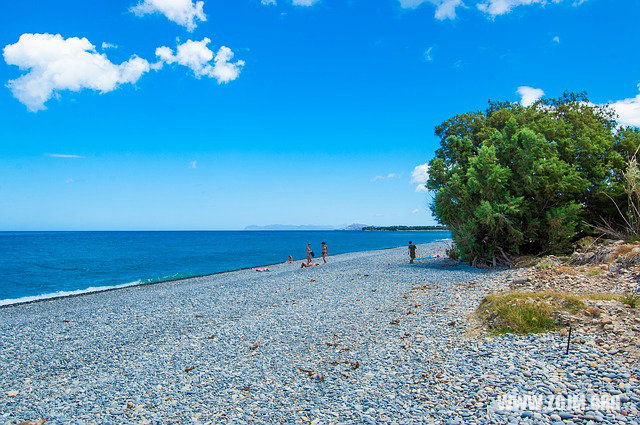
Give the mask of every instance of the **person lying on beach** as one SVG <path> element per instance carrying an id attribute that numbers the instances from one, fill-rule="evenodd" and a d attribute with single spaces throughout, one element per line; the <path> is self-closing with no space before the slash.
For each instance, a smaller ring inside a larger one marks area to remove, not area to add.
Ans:
<path id="1" fill-rule="evenodd" d="M 325 242 L 323 242 L 321 243 L 322 247 L 322 258 L 325 265 L 327 263 L 326 258 L 328 251 L 328 247 Z"/>
<path id="2" fill-rule="evenodd" d="M 302 262 L 301 264 L 301 268 L 312 267 L 319 266 L 319 264 L 317 263 L 308 263 Z"/>

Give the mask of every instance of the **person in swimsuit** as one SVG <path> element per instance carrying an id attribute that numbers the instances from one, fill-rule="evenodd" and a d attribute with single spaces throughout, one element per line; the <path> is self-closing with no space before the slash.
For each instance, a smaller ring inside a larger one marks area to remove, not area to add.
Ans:
<path id="1" fill-rule="evenodd" d="M 312 267 L 319 266 L 319 264 L 317 263 L 308 263 L 302 262 L 301 264 L 301 268 Z"/>
<path id="2" fill-rule="evenodd" d="M 413 264 L 416 257 L 416 245 L 414 245 L 412 241 L 409 241 L 408 251 L 410 259 L 409 263 L 412 264 Z"/>
<path id="3" fill-rule="evenodd" d="M 311 245 L 309 242 L 306 249 L 307 257 L 307 263 L 310 264 L 312 260 L 312 256 L 313 252 L 311 249 Z"/>
<path id="4" fill-rule="evenodd" d="M 325 242 L 323 242 L 321 243 L 322 247 L 322 258 L 325 265 L 327 263 L 326 258 L 328 251 L 328 247 Z"/>

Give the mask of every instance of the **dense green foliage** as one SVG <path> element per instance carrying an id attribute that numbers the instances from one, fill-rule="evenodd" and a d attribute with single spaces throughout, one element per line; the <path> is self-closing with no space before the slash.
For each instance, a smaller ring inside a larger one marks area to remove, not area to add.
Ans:
<path id="1" fill-rule="evenodd" d="M 361 229 L 364 231 L 444 231 L 448 230 L 446 226 L 406 226 L 401 225 L 397 226 L 368 226 Z"/>
<path id="2" fill-rule="evenodd" d="M 609 108 L 590 104 L 584 94 L 566 94 L 558 99 L 546 99 L 526 108 L 516 103 L 491 103 L 486 111 L 457 115 L 438 126 L 435 131 L 442 143 L 430 163 L 428 188 L 436 192 L 431 208 L 439 222 L 451 230 L 460 258 L 476 265 L 505 261 L 511 254 L 547 252 L 557 253 L 567 251 L 576 237 L 590 228 L 589 224 L 617 221 L 620 217 L 612 200 L 622 204 L 626 202 L 623 177 L 626 163 L 634 154 L 640 142 L 640 134 L 637 129 L 619 128 L 614 115 Z"/>

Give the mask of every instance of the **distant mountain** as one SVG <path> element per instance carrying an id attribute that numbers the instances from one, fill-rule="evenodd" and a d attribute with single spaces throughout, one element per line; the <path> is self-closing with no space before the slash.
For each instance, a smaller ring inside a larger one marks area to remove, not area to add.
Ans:
<path id="1" fill-rule="evenodd" d="M 271 225 L 266 225 L 262 226 L 254 225 L 245 226 L 244 230 L 258 231 L 271 230 L 332 230 L 336 230 L 336 226 L 324 225 L 292 225 L 275 224 Z"/>
<path id="2" fill-rule="evenodd" d="M 364 224 L 354 223 L 355 224 L 337 226 L 327 225 L 289 225 L 277 224 L 258 226 L 260 225 L 250 225 L 245 227 L 244 230 L 256 231 L 275 230 L 338 230 L 359 231 L 368 226 Z"/>
<path id="3" fill-rule="evenodd" d="M 360 231 L 364 228 L 368 226 L 365 224 L 354 223 L 354 224 L 349 225 L 342 228 L 339 230 L 347 230 L 356 231 Z"/>

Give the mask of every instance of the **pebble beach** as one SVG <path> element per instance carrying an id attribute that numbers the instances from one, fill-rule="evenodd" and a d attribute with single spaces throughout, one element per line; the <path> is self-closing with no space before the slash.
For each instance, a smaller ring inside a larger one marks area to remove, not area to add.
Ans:
<path id="1" fill-rule="evenodd" d="M 559 424 L 637 424 L 640 407 L 639 371 L 599 349 L 589 336 L 576 329 L 573 336 L 581 340 L 565 355 L 566 339 L 557 332 L 525 336 L 493 336 L 474 331 L 473 313 L 484 296 L 505 287 L 504 271 L 487 271 L 449 263 L 441 258 L 427 258 L 410 266 L 405 247 L 329 256 L 329 264 L 300 270 L 300 262 L 270 266 L 268 272 L 245 270 L 0 308 L 0 423 L 93 424 L 253 424 L 341 424 L 488 424 L 492 423 Z M 607 394 L 620 396 L 621 410 L 595 410 L 567 411 L 551 408 L 511 411 L 496 409 L 496 397 L 510 392 L 544 394 Z M 419 258 L 444 253 L 447 241 L 418 245 Z"/>

